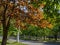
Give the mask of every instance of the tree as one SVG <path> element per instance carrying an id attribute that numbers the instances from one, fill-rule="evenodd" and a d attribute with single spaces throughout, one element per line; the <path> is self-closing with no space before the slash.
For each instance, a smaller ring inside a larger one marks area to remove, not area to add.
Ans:
<path id="1" fill-rule="evenodd" d="M 44 2 L 46 2 L 46 4 L 44 8 L 45 15 L 46 19 L 54 25 L 53 29 L 52 32 L 53 30 L 55 37 L 54 35 L 55 40 L 57 40 L 58 30 L 59 30 L 60 18 L 60 0 L 49 0 Z"/>
<path id="2" fill-rule="evenodd" d="M 41 22 L 43 21 L 41 21 L 43 19 L 44 20 L 43 12 L 37 8 L 34 8 L 34 6 L 31 3 L 32 1 L 31 2 L 28 2 L 28 0 L 26 0 L 24 1 L 24 0 L 21 1 L 21 0 L 0 0 L 0 20 L 3 26 L 3 39 L 2 39 L 2 42 L 1 45 L 6 45 L 6 41 L 7 41 L 7 35 L 8 35 L 9 26 L 10 26 L 10 20 L 15 19 L 15 20 L 20 20 L 21 22 L 25 22 L 29 24 L 32 24 L 36 26 L 41 26 L 41 24 L 40 24 L 40 20 Z M 17 24 L 20 25 L 20 23 Z M 24 26 L 22 26 L 23 28 Z M 18 22 L 20 22 L 18 21 Z M 33 0 L 34 1 L 34 0 Z M 44 26 L 45 27 L 45 26 Z"/>
<path id="3" fill-rule="evenodd" d="M 55 25 L 57 26 L 54 26 L 53 30 L 53 34 L 56 41 L 57 39 L 58 33 L 60 33 L 59 27 L 60 27 L 59 25 Z"/>

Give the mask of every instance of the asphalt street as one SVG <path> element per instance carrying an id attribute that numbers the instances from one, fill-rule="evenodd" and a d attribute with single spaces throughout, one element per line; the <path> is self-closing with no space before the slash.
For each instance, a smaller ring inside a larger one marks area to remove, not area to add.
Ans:
<path id="1" fill-rule="evenodd" d="M 60 42 L 41 42 L 41 43 L 36 41 L 32 41 L 24 40 L 20 40 L 20 42 L 25 44 L 32 45 L 60 45 Z M 9 38 L 11 39 L 8 39 L 12 42 L 16 41 L 16 39 Z M 0 40 L 2 38 L 0 35 Z"/>

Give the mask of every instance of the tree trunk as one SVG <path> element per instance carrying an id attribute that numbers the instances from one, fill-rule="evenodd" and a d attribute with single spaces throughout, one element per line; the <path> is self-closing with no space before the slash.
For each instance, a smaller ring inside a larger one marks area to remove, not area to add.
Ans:
<path id="1" fill-rule="evenodd" d="M 17 33 L 17 41 L 19 44 L 19 30 Z"/>
<path id="2" fill-rule="evenodd" d="M 20 27 L 19 25 L 19 29 L 17 33 L 17 41 L 19 44 L 19 40 L 20 36 L 19 38 L 20 34 Z"/>
<path id="3" fill-rule="evenodd" d="M 1 45 L 6 45 L 7 40 L 8 30 L 4 29 L 3 30 L 3 36 Z"/>
<path id="4" fill-rule="evenodd" d="M 57 34 L 54 35 L 55 40 L 57 40 Z"/>
<path id="5" fill-rule="evenodd" d="M 44 40 L 46 40 L 46 36 L 44 36 Z"/>
<path id="6" fill-rule="evenodd" d="M 7 3 L 4 7 L 3 5 L 4 9 L 4 11 L 2 17 L 4 19 L 2 19 L 3 31 L 3 36 L 1 45 L 6 45 L 7 40 L 8 30 L 9 20 L 7 26 L 6 24 L 6 14 L 5 16 L 7 8 Z"/>

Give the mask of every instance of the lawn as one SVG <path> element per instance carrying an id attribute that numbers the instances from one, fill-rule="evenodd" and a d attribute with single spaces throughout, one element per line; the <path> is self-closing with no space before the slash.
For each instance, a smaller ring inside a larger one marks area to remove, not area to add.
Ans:
<path id="1" fill-rule="evenodd" d="M 7 45 L 26 45 L 28 44 L 18 43 L 14 41 L 15 42 L 11 41 L 7 41 Z M 0 40 L 0 45 L 1 45 L 1 38 Z"/>

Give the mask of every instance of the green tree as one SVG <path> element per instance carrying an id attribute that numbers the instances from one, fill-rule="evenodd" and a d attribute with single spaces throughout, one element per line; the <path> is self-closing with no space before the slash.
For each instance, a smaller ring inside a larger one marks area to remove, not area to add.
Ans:
<path id="1" fill-rule="evenodd" d="M 60 26 L 58 25 L 57 25 L 53 28 L 52 32 L 53 30 L 53 34 L 56 41 L 57 39 L 58 33 L 60 33 L 60 27 L 59 29 Z"/>

